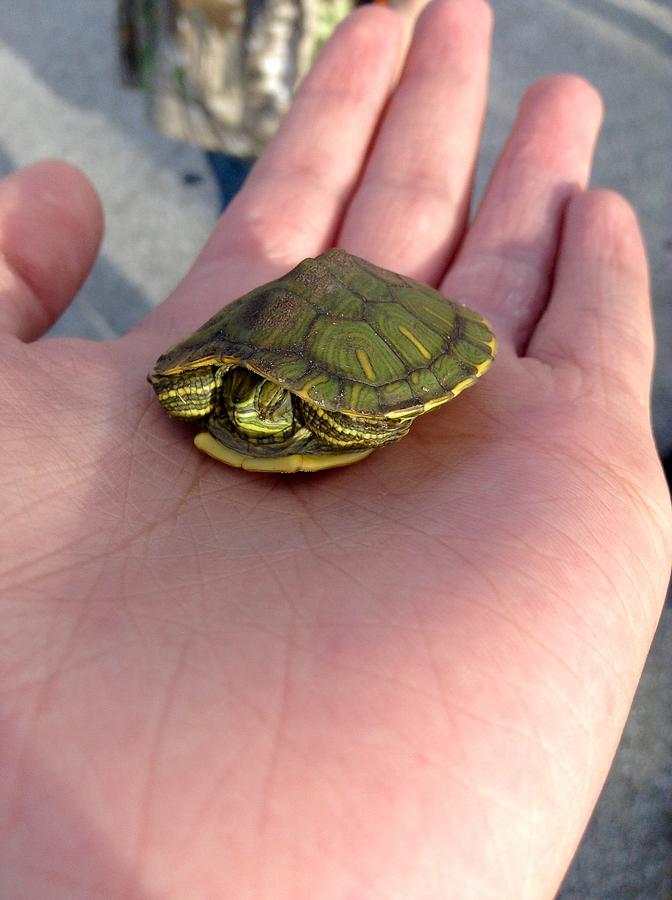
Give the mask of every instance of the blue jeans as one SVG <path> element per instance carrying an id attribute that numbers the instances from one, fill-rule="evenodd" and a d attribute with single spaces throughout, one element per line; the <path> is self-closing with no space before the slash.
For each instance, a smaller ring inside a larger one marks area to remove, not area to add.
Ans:
<path id="1" fill-rule="evenodd" d="M 220 152 L 204 151 L 207 161 L 215 177 L 218 189 L 221 210 L 225 209 L 241 187 L 255 160 L 235 157 Z"/>

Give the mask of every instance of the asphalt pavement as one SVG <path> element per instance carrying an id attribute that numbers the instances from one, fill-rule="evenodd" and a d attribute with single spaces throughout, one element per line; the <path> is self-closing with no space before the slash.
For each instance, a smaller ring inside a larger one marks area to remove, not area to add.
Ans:
<path id="1" fill-rule="evenodd" d="M 116 73 L 112 0 L 5 0 L 0 11 L 0 73 L 4 90 L 0 118 L 0 175 L 42 157 L 62 157 L 82 167 L 98 188 L 105 208 L 107 227 L 102 253 L 85 287 L 51 333 L 103 339 L 124 332 L 165 296 L 187 271 L 216 218 L 216 191 L 199 151 L 163 139 L 146 121 L 141 97 L 121 88 Z M 596 157 L 592 185 L 614 188 L 625 194 L 639 211 L 649 250 L 658 341 L 653 420 L 660 449 L 672 452 L 672 153 L 672 9 L 668 0 L 493 0 L 496 20 L 490 103 L 477 181 L 480 193 L 513 119 L 520 96 L 531 81 L 550 72 L 569 71 L 587 76 L 603 94 L 607 114 Z M 558 900 L 672 900 L 672 664 L 672 607 L 668 602 L 612 772 Z"/>

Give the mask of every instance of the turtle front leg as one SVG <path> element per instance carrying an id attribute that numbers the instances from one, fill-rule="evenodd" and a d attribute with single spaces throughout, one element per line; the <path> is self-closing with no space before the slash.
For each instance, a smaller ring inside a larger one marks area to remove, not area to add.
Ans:
<path id="1" fill-rule="evenodd" d="M 166 375 L 148 375 L 148 380 L 154 389 L 159 401 L 171 416 L 183 420 L 192 420 L 205 417 L 215 409 L 217 396 L 221 384 L 223 371 L 222 367 L 209 365 Z"/>
<path id="2" fill-rule="evenodd" d="M 358 417 L 325 410 L 299 399 L 298 404 L 303 421 L 308 429 L 318 438 L 332 447 L 342 449 L 373 448 L 397 441 L 407 434 L 413 418 L 392 421 L 382 418 Z"/>

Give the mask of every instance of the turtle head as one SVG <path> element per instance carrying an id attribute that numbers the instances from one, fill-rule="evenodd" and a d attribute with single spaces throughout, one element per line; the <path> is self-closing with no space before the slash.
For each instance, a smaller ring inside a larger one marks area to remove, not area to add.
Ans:
<path id="1" fill-rule="evenodd" d="M 278 384 L 242 367 L 234 367 L 223 376 L 221 387 L 221 405 L 226 413 L 226 417 L 239 436 L 251 442 L 281 441 L 291 436 L 297 426 L 290 392 Z"/>

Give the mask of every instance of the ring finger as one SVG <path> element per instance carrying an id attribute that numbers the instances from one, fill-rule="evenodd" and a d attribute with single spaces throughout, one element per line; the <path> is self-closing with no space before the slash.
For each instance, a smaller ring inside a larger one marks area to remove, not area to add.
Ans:
<path id="1" fill-rule="evenodd" d="M 445 294 L 473 306 L 491 319 L 501 342 L 511 344 L 519 354 L 523 351 L 548 298 L 565 206 L 571 195 L 587 185 L 595 142 L 601 121 L 601 101 L 595 90 L 582 79 L 572 76 L 555 76 L 536 82 L 524 97 L 510 136 L 495 168 L 485 195 L 453 266 L 441 286 Z"/>

